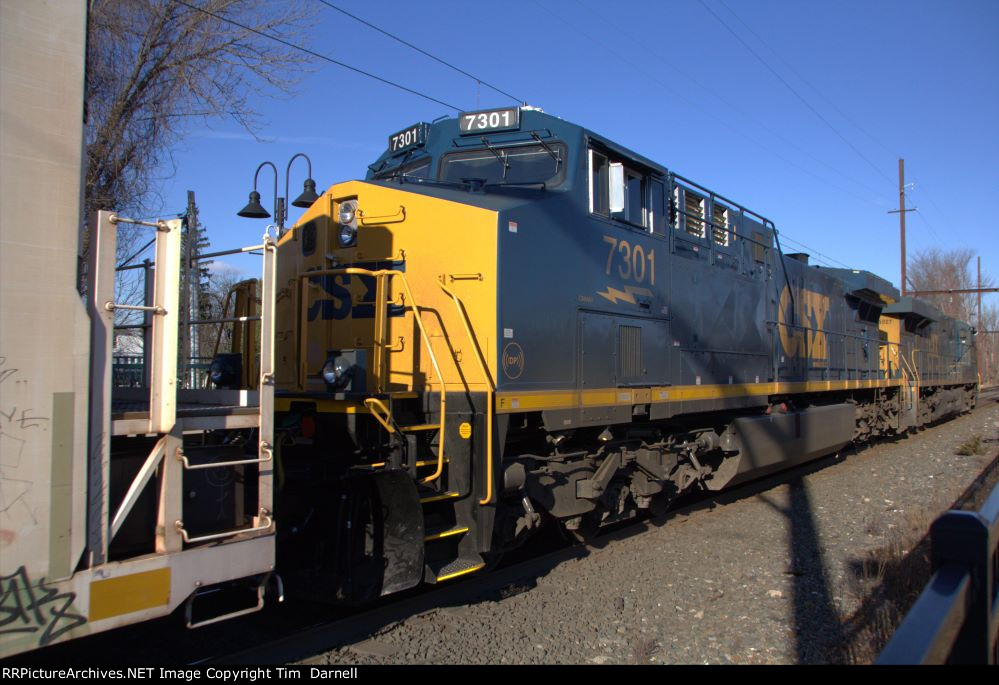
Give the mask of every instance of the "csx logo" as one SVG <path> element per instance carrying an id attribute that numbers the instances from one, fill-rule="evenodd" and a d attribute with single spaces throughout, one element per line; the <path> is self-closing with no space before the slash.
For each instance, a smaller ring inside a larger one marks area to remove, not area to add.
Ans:
<path id="1" fill-rule="evenodd" d="M 351 274 L 337 274 L 311 277 L 310 282 L 319 285 L 329 297 L 317 300 L 310 305 L 307 312 L 308 323 L 317 320 L 342 320 L 347 318 L 362 319 L 374 317 L 376 296 L 376 280 L 374 276 Z M 359 283 L 365 289 L 359 300 L 354 301 L 351 292 L 351 283 Z M 392 317 L 403 316 L 404 307 L 396 306 L 388 306 L 388 316 Z M 361 268 L 371 268 L 368 264 Z M 384 268 L 377 265 L 373 268 Z"/>
<path id="2" fill-rule="evenodd" d="M 825 331 L 827 315 L 830 309 L 830 301 L 828 296 L 807 290 L 801 290 L 793 300 L 795 312 L 794 320 L 790 321 L 791 297 L 786 286 L 781 293 L 778 317 L 780 338 L 785 355 L 789 357 L 805 356 L 813 360 L 824 360 L 828 358 L 827 340 Z"/>

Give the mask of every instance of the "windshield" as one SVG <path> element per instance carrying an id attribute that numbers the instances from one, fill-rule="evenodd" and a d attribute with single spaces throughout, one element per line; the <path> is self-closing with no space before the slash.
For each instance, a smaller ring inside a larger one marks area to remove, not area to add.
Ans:
<path id="1" fill-rule="evenodd" d="M 439 180 L 451 182 L 461 182 L 471 179 L 479 179 L 484 185 L 497 184 L 541 184 L 554 185 L 561 181 L 566 162 L 564 145 L 554 144 L 546 147 L 541 145 L 521 146 L 510 148 L 492 147 L 452 153 L 445 156 L 442 161 Z"/>

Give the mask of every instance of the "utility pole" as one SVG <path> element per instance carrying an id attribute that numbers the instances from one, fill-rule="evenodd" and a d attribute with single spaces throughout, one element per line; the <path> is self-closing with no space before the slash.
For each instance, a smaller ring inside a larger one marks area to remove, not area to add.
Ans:
<path id="1" fill-rule="evenodd" d="M 181 335 L 180 339 L 183 358 L 181 363 L 183 383 L 191 382 L 190 374 L 191 364 L 198 350 L 196 328 L 190 323 L 197 318 L 196 311 L 200 302 L 199 292 L 200 280 L 195 272 L 195 257 L 197 253 L 199 236 L 198 225 L 198 211 L 193 190 L 188 190 L 187 195 L 185 260 L 186 266 L 184 273 L 182 304 L 184 314 L 181 318 Z"/>
<path id="2" fill-rule="evenodd" d="M 901 263 L 901 293 L 904 297 L 906 293 L 906 254 L 905 231 L 905 215 L 906 211 L 905 206 L 904 175 L 904 159 L 899 158 L 899 207 L 900 229 Z"/>
<path id="3" fill-rule="evenodd" d="M 905 214 L 909 211 L 914 211 L 918 208 L 905 209 L 905 200 L 904 167 L 904 159 L 899 158 L 899 209 L 895 210 L 889 210 L 889 213 L 898 213 L 900 220 L 901 273 L 901 281 L 900 290 L 903 297 L 907 295 L 906 288 L 906 253 L 905 230 Z"/>
<path id="4" fill-rule="evenodd" d="M 981 264 L 980 255 L 977 255 L 977 308 L 976 329 L 982 330 L 982 322 L 981 301 L 982 295 L 981 272 Z M 977 357 L 976 362 L 980 374 L 983 369 L 983 354 L 982 346 L 976 340 L 976 347 Z M 980 376 L 984 379 L 988 376 Z"/>

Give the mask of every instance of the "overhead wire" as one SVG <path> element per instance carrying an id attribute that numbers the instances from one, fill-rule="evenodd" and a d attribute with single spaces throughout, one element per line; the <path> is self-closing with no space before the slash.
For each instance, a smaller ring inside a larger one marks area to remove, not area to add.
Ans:
<path id="1" fill-rule="evenodd" d="M 756 51 L 733 29 L 715 12 L 710 8 L 704 0 L 699 0 L 700 4 L 754 56 L 760 62 L 801 102 L 811 111 L 838 137 L 883 178 L 890 183 L 895 182 L 889 177 L 840 132 L 834 125 L 813 106 Z"/>
<path id="2" fill-rule="evenodd" d="M 358 22 L 367 26 L 420 53 L 485 86 L 519 103 L 524 101 L 472 74 L 452 64 L 385 30 L 376 25 L 361 18 L 326 0 L 317 0 L 322 4 L 345 15 Z"/>
<path id="3" fill-rule="evenodd" d="M 725 109 L 737 112 L 748 120 L 788 146 L 793 148 L 813 161 L 819 163 L 827 169 L 879 197 L 883 194 L 857 178 L 856 174 L 848 174 L 838 169 L 795 142 L 774 129 L 733 102 L 724 100 Z M 596 16 L 599 20 L 612 27 L 616 31 L 629 38 L 635 44 L 643 48 L 665 66 L 685 78 L 710 97 L 720 100 L 717 95 L 713 95 L 713 90 L 662 56 L 657 50 L 642 42 L 638 37 L 617 25 L 608 17 L 589 6 L 581 0 L 576 0 L 576 3 Z M 704 107 L 697 106 L 703 111 L 707 111 Z M 879 200 L 877 204 L 885 204 Z"/>
<path id="4" fill-rule="evenodd" d="M 676 92 L 679 98 L 694 108 L 703 112 L 734 132 L 741 137 L 759 146 L 779 159 L 824 183 L 829 184 L 867 203 L 867 200 L 857 195 L 848 189 L 836 184 L 774 151 L 768 146 L 752 137 L 747 135 L 716 115 L 713 111 L 698 104 L 687 97 L 681 92 Z M 597 41 L 596 38 L 558 14 L 552 11 L 538 0 L 534 0 L 535 4 L 552 16 L 590 41 Z M 642 66 L 628 59 L 615 50 L 610 50 L 614 55 L 626 64 L 644 72 L 649 79 L 668 89 L 672 88 Z M 782 229 L 781 235 L 799 245 L 846 268 L 853 268 L 825 255 L 796 240 L 790 238 Z M 588 9 L 586 5 L 577 0 L 583 7 Z"/>
<path id="5" fill-rule="evenodd" d="M 614 49 L 610 52 L 625 64 L 644 73 L 648 79 L 667 89 L 679 99 L 710 117 L 729 130 L 789 165 L 825 184 L 832 186 L 850 195 L 867 204 L 875 204 L 850 189 L 837 184 L 829 179 L 816 173 L 812 170 L 799 164 L 775 151 L 770 146 L 738 129 L 729 122 L 718 116 L 716 112 L 696 102 L 660 79 L 653 73 L 641 65 L 632 61 Z M 533 2 L 544 11 L 590 41 L 599 42 L 597 38 L 588 33 L 544 5 L 538 0 Z"/>
<path id="6" fill-rule="evenodd" d="M 717 1 L 751 34 L 763 45 L 792 73 L 808 86 L 823 100 L 852 126 L 861 132 L 887 152 L 896 157 L 902 156 L 889 148 L 839 108 L 834 101 L 828 98 L 790 63 L 786 60 L 742 19 L 724 0 Z"/>
<path id="7" fill-rule="evenodd" d="M 784 240 L 795 244 L 809 251 L 810 256 L 816 257 L 817 261 L 825 261 L 830 267 L 834 264 L 847 269 L 853 269 L 853 267 L 820 252 L 814 248 L 788 236 L 783 230 L 781 234 L 784 238 Z"/>
<path id="8" fill-rule="evenodd" d="M 444 106 L 459 112 L 463 111 L 463 109 L 398 83 L 363 70 L 274 35 L 253 28 L 235 20 L 215 13 L 211 11 L 182 0 L 172 0 L 175 2 L 224 22 L 269 39 L 312 56 L 342 67 L 414 95 Z"/>
<path id="9" fill-rule="evenodd" d="M 151 246 L 155 243 L 155 237 L 149 241 L 141 248 L 129 257 L 116 266 L 116 269 L 119 269 L 129 264 L 133 260 L 144 252 Z"/>

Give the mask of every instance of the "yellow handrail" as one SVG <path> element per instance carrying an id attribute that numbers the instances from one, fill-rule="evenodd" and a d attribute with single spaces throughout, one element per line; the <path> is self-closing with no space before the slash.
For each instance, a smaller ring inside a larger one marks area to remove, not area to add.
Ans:
<path id="1" fill-rule="evenodd" d="M 379 270 L 375 271 L 354 267 L 337 268 L 302 272 L 299 276 L 302 296 L 300 302 L 300 377 L 304 376 L 303 371 L 306 362 L 304 338 L 307 321 L 305 321 L 307 286 L 311 277 L 343 274 L 369 276 L 379 279 L 386 277 L 399 277 L 406 292 L 407 302 L 403 305 L 412 311 L 423 341 L 427 348 L 433 368 L 440 382 L 440 408 L 439 443 L 437 467 L 434 473 L 422 479 L 420 483 L 428 483 L 438 479 L 443 473 L 444 459 L 446 404 L 447 387 L 421 317 L 419 308 L 403 272 L 396 270 Z M 384 323 L 376 324 L 376 328 L 385 331 Z M 385 317 L 386 308 L 382 307 L 378 311 Z M 381 346 L 385 342 L 375 340 L 374 345 Z"/>
<path id="2" fill-rule="evenodd" d="M 397 429 L 388 422 L 391 420 L 391 412 L 378 398 L 368 398 L 363 401 L 365 406 L 373 416 L 383 427 L 388 433 L 400 433 Z M 378 413 L 379 409 L 384 415 Z"/>
<path id="3" fill-rule="evenodd" d="M 915 358 L 916 353 L 920 350 L 914 348 L 911 353 L 912 361 L 912 370 L 916 378 L 917 385 L 921 383 L 920 375 L 918 371 L 917 364 Z"/>
<path id="4" fill-rule="evenodd" d="M 486 431 L 487 435 L 486 448 L 486 463 L 487 483 L 485 497 L 479 501 L 480 506 L 491 503 L 493 496 L 493 401 L 495 390 L 495 386 L 489 374 L 488 369 L 481 351 L 473 335 L 466 311 L 459 297 L 442 283 L 441 288 L 452 298 L 470 342 L 476 353 L 476 359 L 487 385 Z"/>

